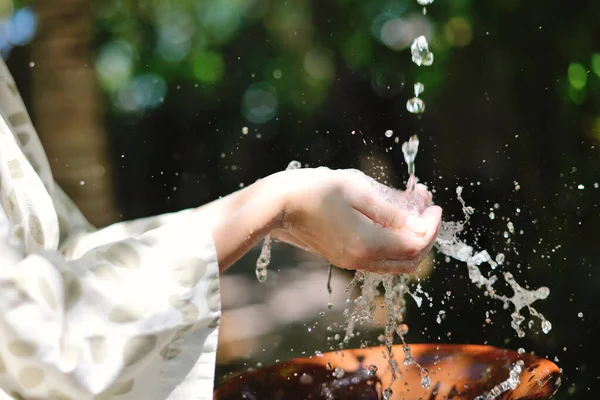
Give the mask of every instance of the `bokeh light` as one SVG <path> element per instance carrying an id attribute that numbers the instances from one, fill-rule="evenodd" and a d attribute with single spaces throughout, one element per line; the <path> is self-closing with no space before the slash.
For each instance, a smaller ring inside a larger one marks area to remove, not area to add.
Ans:
<path id="1" fill-rule="evenodd" d="M 587 81 L 587 74 L 586 70 L 582 64 L 578 63 L 571 63 L 568 68 L 568 77 L 570 85 L 575 89 L 580 90 L 586 87 Z"/>
<path id="2" fill-rule="evenodd" d="M 243 95 L 242 102 L 242 115 L 250 122 L 260 124 L 267 122 L 274 118 L 277 113 L 278 105 L 278 101 L 276 89 L 272 86 L 266 83 L 258 83 L 250 86 Z"/>
<path id="3" fill-rule="evenodd" d="M 447 22 L 444 27 L 444 35 L 447 42 L 453 46 L 458 47 L 463 47 L 468 45 L 471 43 L 473 36 L 471 24 L 467 18 L 461 17 L 454 17 Z"/>
<path id="4" fill-rule="evenodd" d="M 376 38 L 389 48 L 396 51 L 404 50 L 410 46 L 415 37 L 423 35 L 429 38 L 433 37 L 433 30 L 431 24 L 427 18 L 419 14 L 411 14 L 401 18 L 399 17 L 390 18 L 386 15 L 378 17 L 373 20 L 372 29 Z"/>
<path id="5" fill-rule="evenodd" d="M 600 53 L 594 53 L 591 58 L 591 66 L 592 70 L 596 75 L 596 76 L 600 77 Z"/>
<path id="6" fill-rule="evenodd" d="M 240 28 L 242 24 L 244 15 L 251 2 L 246 0 L 204 0 L 197 3 L 197 16 L 204 29 L 210 34 L 211 38 L 217 43 L 224 43 L 232 39 Z"/>
<path id="7" fill-rule="evenodd" d="M 136 77 L 119 89 L 116 99 L 117 105 L 120 109 L 130 112 L 139 112 L 143 110 L 155 108 L 163 102 L 167 91 L 167 86 L 165 82 L 159 75 L 149 74 Z"/>
<path id="8" fill-rule="evenodd" d="M 132 45 L 122 40 L 116 40 L 103 45 L 100 49 L 96 59 L 96 70 L 101 84 L 104 89 L 108 91 L 113 91 L 117 90 L 129 82 L 133 72 L 133 63 L 135 52 Z"/>
<path id="9" fill-rule="evenodd" d="M 218 82 L 222 77 L 225 71 L 225 64 L 220 54 L 212 52 L 201 52 L 195 57 L 193 65 L 193 73 L 197 80 L 203 83 L 213 84 Z"/>
<path id="10" fill-rule="evenodd" d="M 313 47 L 305 54 L 303 66 L 306 72 L 311 78 L 318 80 L 332 80 L 335 76 L 335 70 L 333 54 L 330 50 L 322 47 Z"/>
<path id="11" fill-rule="evenodd" d="M 195 32 L 195 22 L 193 16 L 181 9 L 170 7 L 159 7 L 156 12 L 157 32 L 158 39 L 157 44 L 157 51 L 164 60 L 171 62 L 176 62 L 180 61 L 186 57 L 190 51 L 192 38 Z"/>
<path id="12" fill-rule="evenodd" d="M 37 19 L 31 9 L 26 7 L 17 10 L 11 14 L 12 8 L 12 1 L 0 0 L 0 53 L 5 56 L 16 46 L 23 46 L 31 42 L 34 37 L 37 30 Z"/>

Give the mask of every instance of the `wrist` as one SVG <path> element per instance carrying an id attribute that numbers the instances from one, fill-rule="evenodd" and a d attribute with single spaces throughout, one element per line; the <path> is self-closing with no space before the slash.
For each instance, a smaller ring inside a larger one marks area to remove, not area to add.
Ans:
<path id="1" fill-rule="evenodd" d="M 212 232 L 216 247 L 221 271 L 226 269 L 273 230 L 282 226 L 285 213 L 286 195 L 282 179 L 276 174 L 262 179 L 247 187 L 205 206 L 201 207 L 203 216 L 211 222 Z"/>
<path id="2" fill-rule="evenodd" d="M 255 206 L 264 211 L 265 217 L 264 219 L 266 232 L 265 235 L 276 229 L 280 229 L 284 227 L 292 195 L 289 185 L 289 178 L 285 170 L 271 175 L 255 183 L 260 187 L 256 188 L 259 193 L 256 197 L 257 201 Z"/>

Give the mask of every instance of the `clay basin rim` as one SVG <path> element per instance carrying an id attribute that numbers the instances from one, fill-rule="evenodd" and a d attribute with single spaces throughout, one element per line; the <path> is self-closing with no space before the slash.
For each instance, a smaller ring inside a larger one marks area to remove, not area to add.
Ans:
<path id="1" fill-rule="evenodd" d="M 494 386 L 508 379 L 510 367 L 520 359 L 524 362 L 519 385 L 515 390 L 510 390 L 497 397 L 498 400 L 538 400 L 551 398 L 560 386 L 562 375 L 557 365 L 548 360 L 528 353 L 520 354 L 514 351 L 484 345 L 434 344 L 409 344 L 412 358 L 429 371 L 431 382 L 429 389 L 421 387 L 421 371 L 414 365 L 405 366 L 402 345 L 393 346 L 393 357 L 403 375 L 390 386 L 393 392 L 391 400 L 450 400 L 472 400 L 476 397 L 487 394 Z M 324 390 L 334 393 L 334 398 L 342 400 L 368 400 L 381 398 L 381 390 L 389 386 L 391 374 L 384 346 L 361 349 L 350 349 L 304 358 L 298 358 L 240 374 L 228 379 L 215 391 L 214 400 L 266 400 L 327 399 Z M 344 371 L 344 377 L 338 378 L 334 372 L 337 367 Z M 374 365 L 377 370 L 376 374 L 368 374 L 369 367 Z"/>

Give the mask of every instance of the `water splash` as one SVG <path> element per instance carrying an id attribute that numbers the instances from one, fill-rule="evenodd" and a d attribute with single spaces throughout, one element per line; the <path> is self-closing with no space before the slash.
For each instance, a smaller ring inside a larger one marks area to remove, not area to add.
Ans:
<path id="1" fill-rule="evenodd" d="M 520 383 L 520 377 L 524 363 L 522 360 L 518 360 L 511 369 L 509 373 L 509 378 L 495 386 L 485 397 L 481 396 L 479 397 L 483 400 L 495 400 L 502 394 L 509 390 L 515 390 Z"/>
<path id="2" fill-rule="evenodd" d="M 384 300 L 387 307 L 384 333 L 381 340 L 385 347 L 392 376 L 390 386 L 401 375 L 393 358 L 392 348 L 395 334 L 399 337 L 403 345 L 404 359 L 404 366 L 413 365 L 421 370 L 421 385 L 427 389 L 431 383 L 429 371 L 422 367 L 412 358 L 409 347 L 404 338 L 408 328 L 403 319 L 406 308 L 406 294 L 410 295 L 420 308 L 423 298 L 411 292 L 408 283 L 408 275 L 377 274 L 358 270 L 345 292 L 349 293 L 344 312 L 346 320 L 346 333 L 340 348 L 344 347 L 355 335 L 354 331 L 357 325 L 374 322 L 374 314 L 377 304 L 377 299 L 380 295 L 378 288 L 381 284 L 384 289 Z M 540 318 L 543 333 L 549 333 L 552 324 L 540 313 L 531 306 L 535 301 L 547 298 L 550 292 L 545 286 L 534 290 L 527 290 L 517 283 L 512 274 L 508 271 L 503 273 L 504 281 L 514 290 L 511 297 L 497 293 L 493 285 L 499 280 L 495 275 L 484 275 L 479 267 L 486 262 L 493 270 L 503 263 L 505 258 L 504 253 L 497 253 L 495 262 L 485 249 L 477 252 L 470 246 L 457 237 L 465 228 L 475 210 L 465 202 L 462 196 L 463 188 L 458 186 L 456 193 L 465 217 L 463 222 L 443 221 L 435 246 L 440 253 L 466 264 L 469 277 L 474 284 L 485 289 L 485 296 L 504 302 L 504 308 L 508 308 L 510 303 L 514 306 L 511 325 L 520 338 L 526 334 L 520 326 L 525 319 L 520 312 L 526 307 L 532 317 Z M 401 145 L 409 175 L 407 191 L 412 192 L 418 179 L 415 175 L 415 161 L 418 151 L 419 141 L 416 135 Z M 521 371 L 522 364 L 517 363 L 511 371 L 510 378 L 492 391 L 494 396 L 506 387 L 511 388 L 518 383 L 518 377 Z M 356 299 L 351 300 L 350 288 L 360 287 L 361 293 Z M 410 212 L 415 212 L 414 207 L 409 204 L 397 204 Z M 439 324 L 445 316 L 445 311 L 440 311 L 437 316 Z M 429 297 L 418 285 L 416 292 Z"/>
<path id="3" fill-rule="evenodd" d="M 271 259 L 271 245 L 272 241 L 271 236 L 267 234 L 264 240 L 259 257 L 257 260 L 255 272 L 259 282 L 265 282 L 267 278 L 267 269 Z M 301 168 L 301 162 L 293 160 L 287 166 L 286 170 L 292 170 Z"/>
<path id="4" fill-rule="evenodd" d="M 479 267 L 485 263 L 489 264 L 492 270 L 496 269 L 499 263 L 493 260 L 487 250 L 476 251 L 470 246 L 458 239 L 458 235 L 463 231 L 470 216 L 474 211 L 472 207 L 467 207 L 461 196 L 462 189 L 457 191 L 457 196 L 463 207 L 465 222 L 443 222 L 435 246 L 443 254 L 466 264 L 470 280 L 478 287 L 485 289 L 484 295 L 503 302 L 505 310 L 511 303 L 514 308 L 511 314 L 511 326 L 520 338 L 524 337 L 525 333 L 521 325 L 525 321 L 525 317 L 520 313 L 524 308 L 528 309 L 530 315 L 540 319 L 543 333 L 548 333 L 551 329 L 551 324 L 544 316 L 531 306 L 535 301 L 547 299 L 551 291 L 546 287 L 530 290 L 524 288 L 518 283 L 510 272 L 505 272 L 503 276 L 505 281 L 513 290 L 513 297 L 498 294 L 493 285 L 499 280 L 496 275 L 485 276 Z M 504 254 L 499 259 L 504 262 Z"/>
<path id="5" fill-rule="evenodd" d="M 434 59 L 434 55 L 429 49 L 427 40 L 424 35 L 419 37 L 415 38 L 411 46 L 411 50 L 412 60 L 416 65 L 421 66 L 432 66 Z"/>
<path id="6" fill-rule="evenodd" d="M 259 282 L 265 282 L 267 278 L 267 268 L 270 263 L 271 257 L 271 245 L 272 241 L 270 235 L 267 235 L 264 240 L 259 257 L 256 264 L 256 270 L 255 270 L 257 278 Z"/>
<path id="7" fill-rule="evenodd" d="M 346 290 L 349 294 L 344 312 L 346 319 L 346 330 L 344 339 L 340 345 L 342 349 L 355 335 L 354 331 L 357 325 L 369 324 L 374 322 L 374 316 L 377 305 L 377 299 L 380 295 L 378 288 L 381 284 L 384 288 L 384 300 L 386 308 L 385 326 L 381 341 L 384 343 L 386 356 L 392 376 L 388 389 L 392 390 L 391 386 L 401 374 L 395 361 L 393 352 L 394 334 L 398 336 L 402 342 L 404 355 L 404 366 L 413 365 L 420 370 L 422 387 L 429 388 L 431 381 L 428 370 L 422 367 L 412 358 L 410 349 L 403 336 L 408 332 L 408 326 L 404 322 L 403 316 L 406 310 L 406 294 L 410 294 L 414 299 L 419 297 L 409 291 L 408 274 L 383 274 L 361 271 L 357 271 L 354 277 Z M 358 286 L 362 290 L 360 295 L 352 301 L 350 289 Z"/>

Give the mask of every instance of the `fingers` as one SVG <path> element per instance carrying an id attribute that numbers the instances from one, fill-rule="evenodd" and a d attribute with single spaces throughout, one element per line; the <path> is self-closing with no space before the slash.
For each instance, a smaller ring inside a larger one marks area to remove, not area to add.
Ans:
<path id="1" fill-rule="evenodd" d="M 408 211 L 402 209 L 398 206 L 387 202 L 380 196 L 373 192 L 372 187 L 365 191 L 362 187 L 358 187 L 354 190 L 350 190 L 346 193 L 346 197 L 353 208 L 374 222 L 384 227 L 388 227 L 394 229 L 399 229 L 404 226 L 409 215 Z"/>
<path id="2" fill-rule="evenodd" d="M 355 245 L 351 247 L 352 257 L 348 262 L 347 268 L 354 269 L 362 269 L 371 271 L 406 272 L 412 272 L 431 250 L 437 236 L 441 222 L 442 211 L 440 207 L 431 206 L 421 215 L 411 215 L 406 218 L 406 224 L 400 229 L 386 228 L 367 220 L 365 216 L 361 214 L 363 221 L 357 224 L 357 229 L 360 239 Z"/>

